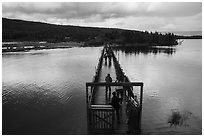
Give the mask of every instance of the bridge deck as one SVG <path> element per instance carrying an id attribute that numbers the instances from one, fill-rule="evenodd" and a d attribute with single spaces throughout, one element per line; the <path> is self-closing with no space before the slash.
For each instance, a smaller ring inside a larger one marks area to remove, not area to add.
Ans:
<path id="1" fill-rule="evenodd" d="M 94 77 L 93 82 L 86 82 L 86 96 L 87 104 L 88 130 L 92 134 L 116 134 L 120 135 L 123 134 L 127 134 L 127 131 L 129 132 L 128 134 L 139 134 L 141 130 L 141 114 L 142 106 L 143 86 L 143 82 L 130 82 L 129 80 L 121 68 L 119 63 L 116 58 L 112 50 L 105 52 L 110 52 L 112 56 L 110 62 L 108 58 L 106 63 L 105 59 L 103 58 L 104 54 L 105 48 L 103 48 L 101 56 L 97 68 L 96 74 Z M 119 113 L 120 124 L 116 119 L 116 113 L 113 108 L 109 109 L 104 108 L 101 106 L 110 106 L 112 95 L 111 93 L 114 92 L 118 86 L 123 87 L 123 98 Z M 133 91 L 133 86 L 140 86 L 140 102 L 135 98 Z M 105 83 L 105 78 L 109 73 L 112 78 L 112 83 Z M 121 83 L 115 83 L 116 79 L 116 75 L 123 78 Z M 106 90 L 105 86 L 111 85 L 111 92 L 106 94 Z M 129 121 L 127 126 L 127 117 L 126 110 L 128 110 L 128 117 Z"/>
<path id="2" fill-rule="evenodd" d="M 126 108 L 126 99 L 124 98 L 121 106 L 120 113 L 120 124 L 117 123 L 117 121 L 115 121 L 115 126 L 114 133 L 119 135 L 123 134 L 127 134 L 126 133 L 128 129 L 127 125 Z M 104 59 L 102 65 L 101 74 L 99 80 L 99 82 L 105 82 L 105 78 L 109 72 L 110 76 L 111 74 L 112 80 L 114 83 L 116 80 L 116 74 L 113 60 L 111 57 L 111 63 L 107 58 L 107 62 L 106 63 Z M 109 92 L 107 97 L 105 91 L 105 86 L 99 86 L 98 89 L 95 94 L 94 104 L 110 104 L 111 102 L 111 100 L 112 94 L 109 94 Z M 111 93 L 114 92 L 116 87 L 111 87 Z"/>
<path id="3" fill-rule="evenodd" d="M 111 64 L 109 61 L 105 62 L 104 59 L 102 65 L 101 74 L 99 80 L 99 82 L 105 82 L 105 78 L 109 72 L 110 76 L 111 75 L 113 82 L 117 79 L 116 78 L 115 68 L 113 64 L 113 60 L 111 58 Z M 105 86 L 102 86 L 98 87 L 98 89 L 95 94 L 95 97 L 94 104 L 109 104 L 110 102 L 111 96 L 106 96 L 105 93 Z M 111 92 L 113 92 L 115 90 L 114 87 L 111 87 Z"/>

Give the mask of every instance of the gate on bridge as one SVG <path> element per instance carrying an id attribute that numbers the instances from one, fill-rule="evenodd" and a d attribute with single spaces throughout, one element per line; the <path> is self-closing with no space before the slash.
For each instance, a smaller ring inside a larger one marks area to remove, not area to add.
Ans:
<path id="1" fill-rule="evenodd" d="M 90 82 L 86 83 L 86 89 L 87 117 L 87 121 L 88 133 L 91 134 L 114 134 L 115 122 L 115 115 L 114 110 L 112 106 L 108 104 L 102 104 L 104 105 L 98 104 L 93 104 L 94 94 L 93 92 L 96 90 L 93 90 L 99 86 L 127 86 L 125 87 L 139 86 L 140 88 L 140 101 L 139 106 L 136 106 L 136 104 L 138 105 L 134 100 L 134 99 L 130 97 L 129 100 L 133 107 L 138 108 L 138 115 L 137 121 L 135 121 L 138 126 L 138 130 L 140 130 L 141 126 L 141 118 L 143 94 L 143 83 L 141 82 L 130 82 L 116 83 L 96 82 Z"/>

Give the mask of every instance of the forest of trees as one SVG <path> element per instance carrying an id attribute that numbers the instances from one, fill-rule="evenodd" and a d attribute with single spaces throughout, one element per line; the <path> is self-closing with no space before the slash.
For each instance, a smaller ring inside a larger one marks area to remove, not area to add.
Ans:
<path id="1" fill-rule="evenodd" d="M 36 41 L 59 42 L 71 41 L 80 42 L 85 42 L 85 45 L 101 45 L 105 43 L 126 44 L 136 44 L 157 45 L 164 45 L 166 46 L 177 45 L 177 36 L 172 33 L 168 33 L 164 34 L 158 32 L 154 32 L 127 30 L 112 28 L 105 28 L 89 27 L 85 27 L 65 25 L 58 25 L 36 22 L 26 21 L 10 19 L 2 18 L 2 38 L 3 42 L 8 41 Z"/>

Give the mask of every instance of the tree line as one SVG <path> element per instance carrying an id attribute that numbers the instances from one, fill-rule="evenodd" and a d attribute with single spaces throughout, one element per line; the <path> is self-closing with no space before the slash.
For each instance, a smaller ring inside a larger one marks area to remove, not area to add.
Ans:
<path id="1" fill-rule="evenodd" d="M 172 33 L 167 33 L 163 34 L 158 32 L 155 32 L 128 30 L 112 28 L 85 27 L 65 25 L 57 25 L 38 22 L 27 21 L 10 19 L 2 18 L 2 38 L 3 42 L 8 41 L 36 41 L 59 42 L 73 41 L 78 42 L 85 42 L 85 45 L 101 45 L 105 43 L 126 44 L 136 44 L 157 45 L 166 45 L 164 46 L 178 45 L 177 40 L 178 36 L 177 36 Z"/>

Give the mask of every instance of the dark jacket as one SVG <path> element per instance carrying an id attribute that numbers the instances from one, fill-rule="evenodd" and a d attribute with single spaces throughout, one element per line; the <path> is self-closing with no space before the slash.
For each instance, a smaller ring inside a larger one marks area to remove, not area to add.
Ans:
<path id="1" fill-rule="evenodd" d="M 112 82 L 112 78 L 110 76 L 106 76 L 105 81 L 109 83 Z"/>
<path id="2" fill-rule="evenodd" d="M 113 96 L 111 100 L 111 105 L 112 105 L 114 109 L 118 110 L 120 107 L 120 101 L 118 97 L 117 96 Z"/>

